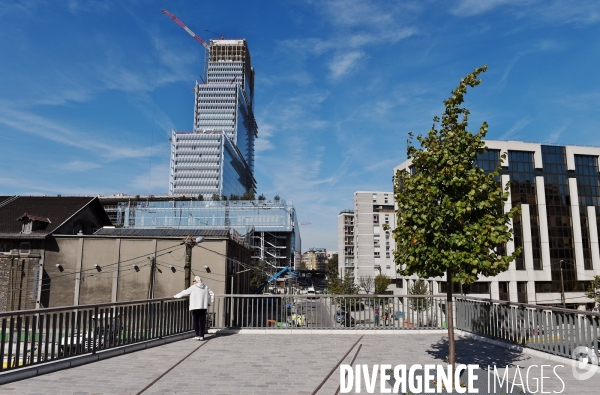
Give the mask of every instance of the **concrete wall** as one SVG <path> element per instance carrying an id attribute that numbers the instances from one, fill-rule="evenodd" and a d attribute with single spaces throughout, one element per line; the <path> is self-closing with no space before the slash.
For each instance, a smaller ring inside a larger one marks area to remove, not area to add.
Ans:
<path id="1" fill-rule="evenodd" d="M 108 302 L 144 299 L 148 297 L 151 269 L 151 259 L 156 259 L 157 267 L 154 289 L 154 298 L 169 297 L 185 289 L 185 247 L 179 239 L 123 238 L 116 238 L 93 236 L 76 237 L 70 236 L 56 236 L 53 249 L 46 251 L 44 266 L 47 279 L 43 282 L 48 304 L 42 307 L 91 304 Z M 243 270 L 236 267 L 227 271 L 226 258 L 228 251 L 228 244 L 235 244 L 227 239 L 208 239 L 192 249 L 192 277 L 198 274 L 215 294 L 222 294 L 230 291 L 226 288 L 232 272 Z M 247 257 L 250 262 L 250 251 L 242 247 Z M 233 249 L 239 255 L 237 243 Z M 240 276 L 239 280 L 244 280 L 247 276 Z M 61 265 L 62 272 L 55 265 Z M 94 265 L 99 265 L 100 272 Z"/>
<path id="2" fill-rule="evenodd" d="M 74 304 L 75 292 L 75 286 L 77 267 L 81 253 L 81 243 L 79 238 L 57 238 L 47 240 L 44 256 L 44 265 L 43 269 L 45 273 L 44 280 L 42 284 L 42 299 L 46 301 L 41 307 L 69 306 Z"/>

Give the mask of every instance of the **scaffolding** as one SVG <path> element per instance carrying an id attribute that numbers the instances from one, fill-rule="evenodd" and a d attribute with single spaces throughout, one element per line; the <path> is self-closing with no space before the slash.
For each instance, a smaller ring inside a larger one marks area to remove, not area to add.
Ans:
<path id="1" fill-rule="evenodd" d="M 115 197 L 99 197 L 114 226 L 118 227 L 138 229 L 174 228 L 179 229 L 229 229 L 231 234 L 239 234 L 252 249 L 252 259 L 263 261 L 273 268 L 294 267 L 297 253 L 301 252 L 301 242 L 300 231 L 293 204 L 283 200 L 273 201 L 268 200 L 244 201 L 210 201 L 187 199 L 172 196 L 130 197 L 119 196 Z"/>

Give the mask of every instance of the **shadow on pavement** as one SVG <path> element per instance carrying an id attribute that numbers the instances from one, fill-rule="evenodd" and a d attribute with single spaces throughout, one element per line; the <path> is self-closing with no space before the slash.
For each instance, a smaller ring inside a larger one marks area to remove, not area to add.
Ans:
<path id="1" fill-rule="evenodd" d="M 489 366 L 496 365 L 503 368 L 507 366 L 515 366 L 517 362 L 529 359 L 529 357 L 517 351 L 489 344 L 472 339 L 455 337 L 456 362 L 462 364 L 478 364 L 483 368 Z M 439 341 L 431 345 L 426 352 L 440 361 L 445 362 L 449 352 L 448 337 L 444 337 Z"/>

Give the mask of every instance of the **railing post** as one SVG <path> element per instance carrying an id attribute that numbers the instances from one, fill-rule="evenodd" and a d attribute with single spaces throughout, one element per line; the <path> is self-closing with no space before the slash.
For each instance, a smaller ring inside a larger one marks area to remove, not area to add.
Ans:
<path id="1" fill-rule="evenodd" d="M 161 339 L 162 339 L 162 333 L 164 317 L 164 300 L 161 300 L 160 303 L 158 315 L 158 338 Z"/>
<path id="2" fill-rule="evenodd" d="M 94 319 L 92 319 L 93 327 L 92 351 L 92 354 L 96 354 L 97 348 L 97 341 L 99 341 L 98 337 L 99 337 L 98 329 L 99 323 L 98 310 L 98 306 L 94 306 Z"/>

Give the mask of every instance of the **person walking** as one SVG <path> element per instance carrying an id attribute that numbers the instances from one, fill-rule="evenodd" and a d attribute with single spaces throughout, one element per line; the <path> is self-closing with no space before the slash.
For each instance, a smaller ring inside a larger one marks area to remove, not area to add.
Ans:
<path id="1" fill-rule="evenodd" d="M 199 276 L 194 276 L 193 285 L 174 296 L 174 298 L 181 298 L 189 295 L 189 309 L 192 314 L 192 318 L 195 334 L 194 340 L 204 340 L 204 334 L 206 323 L 206 313 L 207 309 L 214 301 L 214 293 L 204 284 Z"/>

